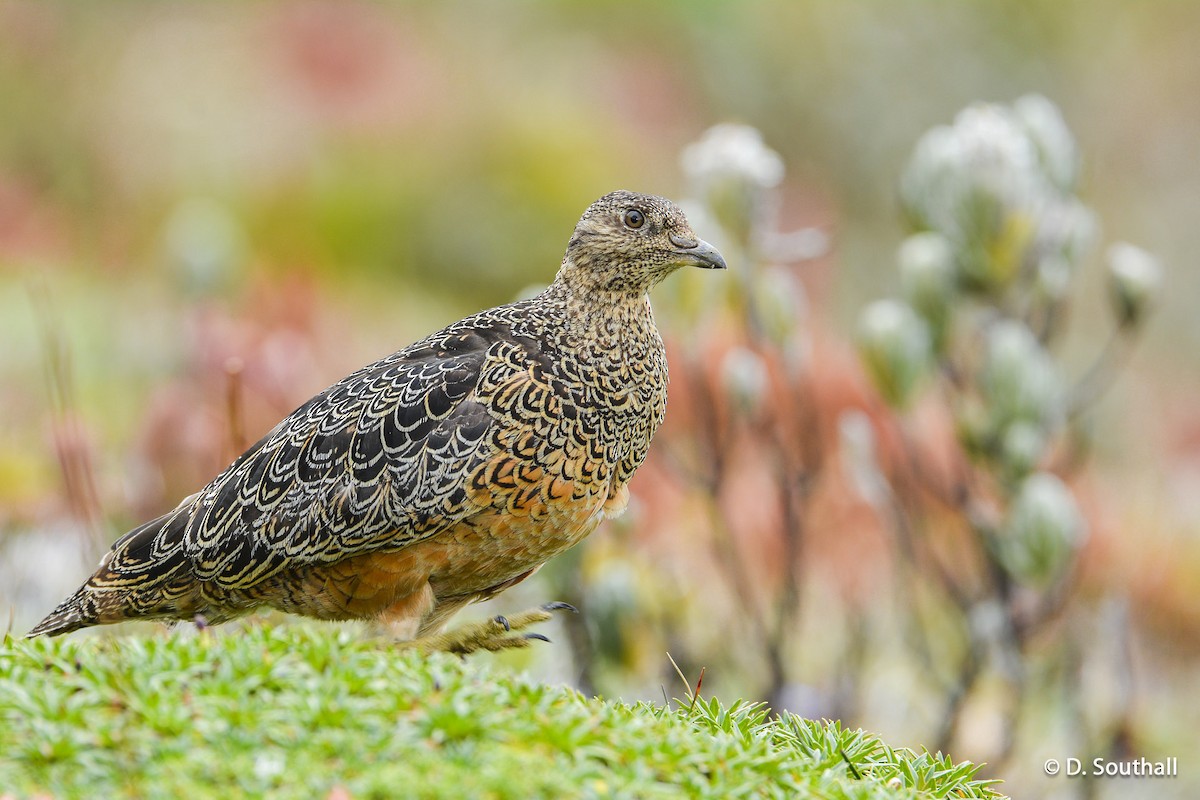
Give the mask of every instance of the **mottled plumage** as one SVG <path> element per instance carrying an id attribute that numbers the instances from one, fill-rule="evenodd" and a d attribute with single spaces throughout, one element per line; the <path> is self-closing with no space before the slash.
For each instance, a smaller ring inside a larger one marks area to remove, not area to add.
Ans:
<path id="1" fill-rule="evenodd" d="M 90 625 L 140 618 L 229 620 L 262 605 L 324 619 L 375 618 L 389 623 L 405 638 L 434 633 L 463 604 L 492 596 L 525 578 L 550 558 L 586 537 L 602 519 L 625 509 L 628 485 L 665 413 L 668 364 L 647 300 L 649 289 L 678 266 L 724 267 L 720 254 L 693 234 L 680 210 L 664 198 L 615 191 L 590 206 L 575 229 L 556 279 L 543 293 L 531 299 L 475 314 L 352 374 L 299 407 L 205 487 L 165 515 L 121 536 L 90 579 L 30 633 L 56 635 Z"/>

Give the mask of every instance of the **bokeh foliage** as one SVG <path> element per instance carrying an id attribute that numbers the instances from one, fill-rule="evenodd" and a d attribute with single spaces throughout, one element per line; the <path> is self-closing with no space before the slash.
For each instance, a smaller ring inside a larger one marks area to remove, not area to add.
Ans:
<path id="1" fill-rule="evenodd" d="M 892 740 L 935 745 L 946 697 L 936 686 L 911 682 L 909 605 L 923 609 L 931 642 L 963 643 L 965 627 L 994 632 L 1002 620 L 987 606 L 964 618 L 929 586 L 894 594 L 895 539 L 866 500 L 887 488 L 864 464 L 890 465 L 900 440 L 876 423 L 886 414 L 850 346 L 864 306 L 880 298 L 906 301 L 926 327 L 883 358 L 930 346 L 926 368 L 896 373 L 883 395 L 910 399 L 913 430 L 946 401 L 931 370 L 969 297 L 1024 278 L 1018 258 L 1041 214 L 992 230 L 987 204 L 951 202 L 995 238 L 968 262 L 972 284 L 947 290 L 945 242 L 907 235 L 937 225 L 915 213 L 906 165 L 922 135 L 976 101 L 1011 101 L 1034 91 L 1054 101 L 1085 155 L 1057 176 L 1104 222 L 1098 240 L 1141 242 L 1166 265 L 1165 287 L 1136 352 L 1113 351 L 1126 370 L 1065 439 L 1049 436 L 1023 371 L 1053 372 L 1065 386 L 1084 375 L 1112 329 L 1109 294 L 1131 324 L 1142 255 L 1132 251 L 1095 251 L 1077 266 L 1049 364 L 1040 355 L 1044 317 L 1025 334 L 1003 325 L 975 350 L 969 367 L 993 366 L 942 441 L 963 442 L 1025 520 L 1062 499 L 1062 487 L 1042 477 L 1019 499 L 1032 471 L 1063 475 L 1090 534 L 1072 547 L 996 548 L 1015 574 L 1042 563 L 1043 590 L 1068 572 L 1080 612 L 1048 626 L 1032 645 L 1070 635 L 1080 643 L 1080 668 L 1051 660 L 1031 671 L 1027 745 L 1004 766 L 1013 791 L 1048 792 L 1036 753 L 1130 707 L 1124 675 L 1139 701 L 1121 737 L 1134 752 L 1169 752 L 1200 726 L 1200 706 L 1187 691 L 1200 628 L 1194 589 L 1200 558 L 1195 535 L 1200 331 L 1193 308 L 1200 277 L 1185 266 L 1200 247 L 1197 81 L 1200 9 L 1181 2 L 791 3 L 627 2 L 601 4 L 367 3 L 145 4 L 0 3 L 0 605 L 14 607 L 18 631 L 75 586 L 107 540 L 193 491 L 292 407 L 349 370 L 464 314 L 550 279 L 579 210 L 601 193 L 621 186 L 702 200 L 679 153 L 718 121 L 748 123 L 786 171 L 770 179 L 764 238 L 731 223 L 729 195 L 696 228 L 734 254 L 728 275 L 677 275 L 656 298 L 675 374 L 668 425 L 638 483 L 632 512 L 546 571 L 545 579 L 498 608 L 577 591 L 590 600 L 582 630 L 566 628 L 539 662 L 546 676 L 629 698 L 655 698 L 671 678 L 666 649 L 722 697 L 767 696 L 778 706 L 883 730 Z M 991 758 L 1000 685 L 984 679 L 977 702 L 962 710 L 960 757 Z M 927 521 L 947 564 L 973 581 L 980 572 L 949 535 L 952 518 Z M 917 666 L 936 676 L 962 654 L 948 646 Z M 1065 677 L 1089 693 L 1083 708 L 1059 688 Z M 1006 397 L 999 417 L 976 413 L 988 397 Z M 1087 470 L 1058 460 L 1082 442 Z M 893 308 L 887 324 L 912 327 L 913 315 Z M 794 609 L 770 602 L 781 592 L 799 598 Z M 798 531 L 799 549 L 774 534 Z"/>
<path id="2" fill-rule="evenodd" d="M 493 797 L 497 798 L 620 797 L 886 798 L 1001 797 L 978 766 L 939 755 L 889 747 L 864 731 L 792 717 L 769 721 L 760 705 L 691 697 L 672 705 L 626 704 L 586 698 L 568 689 L 495 673 L 446 655 L 419 657 L 361 637 L 361 631 L 293 626 L 244 630 L 231 636 L 89 642 L 0 640 L 0 781 L 7 792 L 51 792 L 60 797 L 180 797 L 234 793 L 277 798 Z"/>

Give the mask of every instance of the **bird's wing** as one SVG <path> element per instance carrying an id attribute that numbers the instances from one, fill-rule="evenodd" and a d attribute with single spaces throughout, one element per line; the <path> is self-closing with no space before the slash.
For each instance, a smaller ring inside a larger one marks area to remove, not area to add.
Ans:
<path id="1" fill-rule="evenodd" d="M 479 510 L 469 494 L 468 475 L 495 451 L 498 421 L 474 396 L 481 376 L 520 372 L 527 368 L 531 342 L 514 338 L 505 328 L 459 325 L 446 330 L 356 372 L 297 409 L 199 493 L 186 508 L 186 524 L 163 525 L 152 535 L 177 539 L 136 548 L 163 554 L 183 550 L 195 577 L 227 588 L 250 587 L 286 569 L 336 561 L 363 552 L 398 549 L 435 533 Z"/>

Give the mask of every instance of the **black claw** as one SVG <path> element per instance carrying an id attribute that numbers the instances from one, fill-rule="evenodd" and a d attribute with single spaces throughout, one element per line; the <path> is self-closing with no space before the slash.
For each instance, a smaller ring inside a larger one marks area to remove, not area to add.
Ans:
<path id="1" fill-rule="evenodd" d="M 541 608 L 546 611 L 568 610 L 574 613 L 579 613 L 578 609 L 572 605 L 564 602 L 555 601 L 543 605 Z"/>
<path id="2" fill-rule="evenodd" d="M 523 638 L 527 640 L 536 640 L 551 643 L 551 640 L 546 636 L 539 633 L 528 633 L 523 635 L 522 639 Z"/>
<path id="3" fill-rule="evenodd" d="M 492 619 L 494 622 L 499 624 L 503 627 L 506 632 L 511 631 L 511 627 L 509 622 L 505 616 L 501 615 L 498 615 Z"/>

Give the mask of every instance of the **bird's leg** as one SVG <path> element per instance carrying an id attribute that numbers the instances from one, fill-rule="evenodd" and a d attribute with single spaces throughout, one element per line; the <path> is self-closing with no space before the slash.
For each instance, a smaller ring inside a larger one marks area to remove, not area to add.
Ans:
<path id="1" fill-rule="evenodd" d="M 484 621 L 464 625 L 443 633 L 427 635 L 403 644 L 408 647 L 414 647 L 424 653 L 439 651 L 465 655 L 481 650 L 494 651 L 528 647 L 532 641 L 551 641 L 541 633 L 516 633 L 532 625 L 550 620 L 554 611 L 564 610 L 577 611 L 572 605 L 559 602 L 553 602 L 509 616 L 500 615 Z"/>

